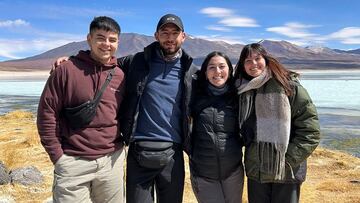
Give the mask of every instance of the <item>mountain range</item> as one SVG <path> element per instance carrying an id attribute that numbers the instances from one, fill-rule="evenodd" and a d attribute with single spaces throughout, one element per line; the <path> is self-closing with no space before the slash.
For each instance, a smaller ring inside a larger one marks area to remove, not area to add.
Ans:
<path id="1" fill-rule="evenodd" d="M 286 41 L 277 41 L 263 40 L 259 42 L 267 49 L 266 50 L 281 61 L 287 67 L 294 69 L 360 69 L 360 49 L 347 51 L 317 46 L 307 47 L 301 47 Z M 74 55 L 80 50 L 89 49 L 86 41 L 80 42 L 73 42 L 50 50 L 35 56 L 22 59 L 0 62 L 0 70 L 21 71 L 44 70 L 50 69 L 51 65 L 57 57 Z M 235 66 L 237 60 L 244 45 L 240 44 L 231 44 L 221 41 L 212 41 L 188 36 L 183 46 L 187 53 L 191 55 L 194 59 L 194 63 L 200 66 L 205 56 L 212 51 L 220 51 L 226 53 Z M 133 33 L 123 33 L 120 37 L 120 43 L 119 48 L 116 54 L 117 57 L 129 55 L 143 50 L 143 48 L 155 40 L 154 37 Z"/>

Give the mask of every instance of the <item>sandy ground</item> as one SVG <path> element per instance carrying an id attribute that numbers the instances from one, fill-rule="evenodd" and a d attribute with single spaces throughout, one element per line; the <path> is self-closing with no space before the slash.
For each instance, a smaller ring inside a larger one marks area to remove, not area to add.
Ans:
<path id="1" fill-rule="evenodd" d="M 0 80 L 4 80 L 5 79 L 10 80 L 17 79 L 21 80 L 32 79 L 45 79 L 49 77 L 49 71 L 15 71 L 0 71 Z"/>

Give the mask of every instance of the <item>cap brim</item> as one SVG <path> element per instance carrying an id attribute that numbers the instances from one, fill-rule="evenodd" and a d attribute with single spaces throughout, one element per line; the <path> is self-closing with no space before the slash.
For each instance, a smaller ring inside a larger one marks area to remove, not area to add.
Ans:
<path id="1" fill-rule="evenodd" d="M 183 30 L 179 24 L 172 22 L 167 22 L 163 24 L 157 29 L 159 30 L 163 27 L 168 24 L 173 24 L 177 27 L 182 31 L 183 31 Z"/>

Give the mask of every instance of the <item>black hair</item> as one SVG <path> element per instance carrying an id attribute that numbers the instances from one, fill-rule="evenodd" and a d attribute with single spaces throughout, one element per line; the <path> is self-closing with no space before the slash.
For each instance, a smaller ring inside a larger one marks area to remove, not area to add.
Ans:
<path id="1" fill-rule="evenodd" d="M 259 43 L 254 43 L 244 46 L 242 50 L 238 61 L 235 68 L 236 69 L 235 73 L 235 77 L 238 78 L 244 78 L 250 81 L 253 77 L 247 74 L 245 70 L 244 64 L 247 57 L 251 56 L 254 52 L 259 54 L 265 59 L 266 65 L 268 69 L 272 74 L 274 78 L 278 81 L 285 90 L 286 94 L 289 96 L 293 94 L 293 90 L 291 89 L 290 82 L 289 82 L 293 76 L 297 77 L 299 74 L 294 72 L 287 69 L 275 58 L 269 54 L 263 46 Z"/>
<path id="2" fill-rule="evenodd" d="M 99 17 L 94 17 L 93 21 L 91 22 L 89 30 L 90 32 L 91 33 L 96 30 L 102 30 L 114 32 L 120 35 L 121 30 L 119 24 L 113 19 L 109 17 L 105 16 L 97 16 Z"/>
<path id="3" fill-rule="evenodd" d="M 201 66 L 200 72 L 197 73 L 199 84 L 200 84 L 200 88 L 205 89 L 206 89 L 207 85 L 208 85 L 207 81 L 206 74 L 207 67 L 211 59 L 215 56 L 219 56 L 224 58 L 229 68 L 228 80 L 225 82 L 228 84 L 232 84 L 233 80 L 234 80 L 233 71 L 233 67 L 231 62 L 228 56 L 225 54 L 221 52 L 217 51 L 213 51 L 206 56 Z"/>

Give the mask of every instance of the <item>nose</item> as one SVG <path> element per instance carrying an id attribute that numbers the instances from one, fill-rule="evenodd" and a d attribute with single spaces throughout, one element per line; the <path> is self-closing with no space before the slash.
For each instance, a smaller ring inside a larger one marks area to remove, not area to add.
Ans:
<path id="1" fill-rule="evenodd" d="M 217 72 L 215 73 L 220 73 L 221 71 L 221 69 L 218 65 L 215 70 Z"/>
<path id="2" fill-rule="evenodd" d="M 168 36 L 168 38 L 166 40 L 171 43 L 174 42 L 175 38 L 171 36 Z"/>
<path id="3" fill-rule="evenodd" d="M 254 59 L 250 61 L 252 63 L 250 64 L 256 65 L 257 63 L 258 62 Z"/>
<path id="4" fill-rule="evenodd" d="M 111 43 L 109 39 L 107 39 L 104 41 L 105 45 L 110 45 L 110 43 Z"/>
<path id="5" fill-rule="evenodd" d="M 100 41 L 100 43 L 101 45 L 106 46 L 110 46 L 112 42 L 111 43 L 111 39 L 107 38 L 106 38 Z"/>

